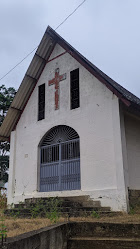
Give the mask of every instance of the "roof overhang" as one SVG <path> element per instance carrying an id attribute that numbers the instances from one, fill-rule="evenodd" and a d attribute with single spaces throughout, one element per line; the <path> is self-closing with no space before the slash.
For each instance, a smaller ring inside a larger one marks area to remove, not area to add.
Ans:
<path id="1" fill-rule="evenodd" d="M 0 128 L 0 140 L 3 141 L 9 141 L 10 134 L 12 130 L 14 130 L 19 119 L 33 91 L 45 66 L 51 53 L 53 50 L 56 43 L 56 41 L 51 38 L 46 29 L 46 31 L 31 62 L 27 71 L 17 92 L 4 120 L 1 127 Z"/>

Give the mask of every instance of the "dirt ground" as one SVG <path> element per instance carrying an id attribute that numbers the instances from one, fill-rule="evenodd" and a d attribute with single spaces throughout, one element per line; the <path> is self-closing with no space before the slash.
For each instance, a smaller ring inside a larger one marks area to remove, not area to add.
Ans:
<path id="1" fill-rule="evenodd" d="M 39 229 L 44 227 L 49 226 L 53 224 L 49 219 L 45 218 L 26 219 L 12 218 L 5 218 L 4 223 L 6 227 L 7 231 L 7 237 L 11 237 L 16 236 L 23 233 Z M 58 222 L 74 221 L 83 222 L 81 221 L 94 222 L 102 222 L 121 223 L 135 223 L 140 224 L 140 214 L 132 214 L 130 215 L 126 214 L 122 214 L 120 215 L 119 215 L 111 217 L 101 217 L 97 218 L 91 217 L 82 217 L 66 219 L 67 218 L 59 218 Z"/>

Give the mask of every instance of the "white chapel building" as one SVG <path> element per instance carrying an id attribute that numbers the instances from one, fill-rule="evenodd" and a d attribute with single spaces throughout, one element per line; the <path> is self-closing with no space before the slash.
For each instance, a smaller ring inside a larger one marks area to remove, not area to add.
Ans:
<path id="1" fill-rule="evenodd" d="M 33 198 L 57 196 L 88 196 L 93 200 L 100 201 L 101 206 L 108 207 L 115 211 L 127 211 L 129 206 L 128 190 L 140 190 L 140 99 L 135 96 L 110 78 L 91 63 L 55 32 L 52 28 L 48 27 L 44 35 L 14 99 L 0 129 L 0 139 L 3 141 L 10 140 L 10 159 L 8 193 L 8 204 L 14 203 L 18 203 L 28 198 Z"/>

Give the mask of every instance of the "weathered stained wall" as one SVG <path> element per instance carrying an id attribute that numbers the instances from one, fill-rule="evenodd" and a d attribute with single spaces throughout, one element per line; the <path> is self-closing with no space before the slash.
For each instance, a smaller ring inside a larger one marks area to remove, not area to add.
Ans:
<path id="1" fill-rule="evenodd" d="M 14 164 L 10 164 L 11 171 L 14 172 L 9 178 L 9 182 L 12 189 L 9 193 L 8 198 L 8 203 L 23 201 L 25 198 L 32 197 L 59 195 L 82 195 L 87 194 L 96 200 L 100 200 L 102 205 L 107 206 L 111 206 L 113 210 L 126 210 L 126 203 L 125 188 L 123 170 L 122 147 L 121 143 L 120 120 L 118 98 L 73 58 L 67 53 L 48 63 L 45 68 L 35 88 L 19 121 L 16 129 L 15 142 L 12 142 L 11 151 L 14 147 Z M 81 171 L 81 191 L 64 191 L 45 193 L 39 193 L 39 170 L 39 151 L 38 146 L 41 139 L 47 131 L 57 125 L 67 125 L 74 128 L 79 135 L 80 139 Z M 70 71 L 79 68 L 80 86 L 80 107 L 70 111 Z M 48 81 L 54 77 L 56 67 L 60 69 L 60 74 L 67 74 L 66 80 L 60 81 L 60 106 L 59 110 L 55 110 L 54 97 L 54 85 L 48 87 Z M 46 84 L 46 96 L 45 119 L 37 122 L 38 110 L 38 86 L 44 83 Z M 51 56 L 51 59 L 65 51 L 57 44 Z M 12 133 L 11 138 L 12 140 L 14 135 Z"/>
<path id="2" fill-rule="evenodd" d="M 129 115 L 125 115 L 125 126 L 126 136 L 127 154 L 128 167 L 129 175 L 129 180 L 128 187 L 131 189 L 136 190 L 140 190 L 140 120 L 135 118 L 135 117 Z"/>
<path id="3" fill-rule="evenodd" d="M 69 227 L 67 223 L 65 223 L 63 224 L 55 225 L 37 230 L 38 231 L 33 231 L 26 233 L 20 235 L 12 238 L 9 238 L 8 241 L 3 248 L 8 249 L 46 249 L 44 248 L 51 249 L 55 249 L 53 248 L 62 249 L 67 249 L 67 242 L 69 235 Z"/>

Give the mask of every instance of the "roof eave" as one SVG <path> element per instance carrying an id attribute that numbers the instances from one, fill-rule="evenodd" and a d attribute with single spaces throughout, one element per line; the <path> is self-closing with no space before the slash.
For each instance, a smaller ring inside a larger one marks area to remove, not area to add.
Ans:
<path id="1" fill-rule="evenodd" d="M 34 89 L 49 58 L 51 54 L 56 43 L 55 39 L 54 41 L 45 31 L 45 33 L 32 60 L 29 66 L 16 95 L 9 109 L 5 118 L 0 128 L 0 141 L 8 141 L 10 138 L 10 133 L 15 129 L 18 122 L 22 113 L 23 112 L 32 93 Z"/>

